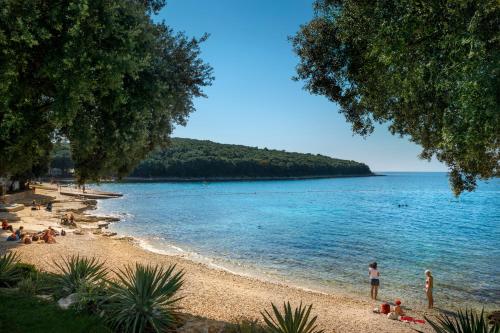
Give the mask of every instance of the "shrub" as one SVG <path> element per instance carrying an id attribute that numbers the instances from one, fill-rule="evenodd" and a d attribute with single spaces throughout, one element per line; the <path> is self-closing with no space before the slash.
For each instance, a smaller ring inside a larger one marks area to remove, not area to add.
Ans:
<path id="1" fill-rule="evenodd" d="M 16 265 L 19 261 L 19 256 L 15 253 L 9 252 L 0 257 L 0 287 L 12 287 L 16 285 L 18 281 L 22 280 L 22 276 L 20 271 L 16 269 Z"/>
<path id="2" fill-rule="evenodd" d="M 130 266 L 116 272 L 118 280 L 110 282 L 109 296 L 108 301 L 104 306 L 104 313 L 109 323 L 115 330 L 126 333 L 157 332 L 163 332 L 167 329 L 175 327 L 178 322 L 178 308 L 176 304 L 181 298 L 175 296 L 183 284 L 183 271 L 174 272 L 175 265 L 169 267 L 165 270 L 157 266 L 147 266 L 136 264 L 134 269 Z"/>
<path id="3" fill-rule="evenodd" d="M 83 282 L 76 291 L 77 297 L 77 301 L 72 305 L 73 309 L 80 313 L 97 314 L 102 314 L 102 305 L 107 301 L 108 297 L 105 283 L 96 284 L 92 283 L 88 284 Z"/>
<path id="4" fill-rule="evenodd" d="M 314 325 L 317 319 L 317 315 L 310 319 L 309 318 L 312 308 L 312 304 L 307 307 L 303 307 L 301 302 L 298 308 L 292 309 L 289 302 L 283 304 L 284 316 L 280 311 L 273 303 L 272 306 L 275 319 L 266 309 L 262 315 L 267 327 L 268 332 L 273 333 L 322 333 L 324 330 L 316 330 L 317 325 Z"/>
<path id="5" fill-rule="evenodd" d="M 489 325 L 484 315 L 483 311 L 479 314 L 471 310 L 469 312 L 466 308 L 465 312 L 461 311 L 461 310 L 455 315 L 440 314 L 435 321 L 425 317 L 428 322 L 436 333 L 500 333 L 500 325 L 497 324 L 493 325 Z"/>
<path id="6" fill-rule="evenodd" d="M 54 263 L 61 273 L 52 275 L 52 286 L 57 289 L 54 291 L 57 296 L 66 296 L 76 292 L 84 286 L 95 285 L 103 283 L 106 279 L 108 272 L 103 263 L 98 261 L 96 258 L 89 258 L 77 256 L 71 256 L 59 262 Z"/>
<path id="7" fill-rule="evenodd" d="M 28 278 L 33 276 L 37 274 L 38 272 L 35 266 L 34 265 L 20 262 L 18 262 L 13 266 L 15 266 L 14 269 L 17 270 L 22 277 L 23 278 Z"/>
<path id="8" fill-rule="evenodd" d="M 38 281 L 31 277 L 28 277 L 18 282 L 17 286 L 19 290 L 19 294 L 20 293 L 27 296 L 32 296 L 36 294 L 38 290 Z"/>

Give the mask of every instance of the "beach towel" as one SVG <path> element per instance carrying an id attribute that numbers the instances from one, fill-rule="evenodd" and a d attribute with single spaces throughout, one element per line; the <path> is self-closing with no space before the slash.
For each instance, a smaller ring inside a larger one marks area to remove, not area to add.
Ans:
<path id="1" fill-rule="evenodd" d="M 400 319 L 400 321 L 411 323 L 425 324 L 425 321 L 420 319 L 416 319 L 412 317 L 406 316 L 401 316 Z"/>

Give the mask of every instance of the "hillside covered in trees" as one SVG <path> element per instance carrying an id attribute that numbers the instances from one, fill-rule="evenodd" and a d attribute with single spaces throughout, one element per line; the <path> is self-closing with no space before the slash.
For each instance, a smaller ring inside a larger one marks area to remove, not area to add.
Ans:
<path id="1" fill-rule="evenodd" d="M 326 156 L 309 154 L 295 153 L 237 145 L 216 143 L 211 141 L 180 138 L 173 138 L 169 147 L 164 150 L 154 152 L 146 159 L 140 163 L 130 175 L 130 177 L 145 178 L 278 178 L 348 176 L 371 175 L 371 171 L 367 165 L 358 162 L 331 158 Z M 67 144 L 58 144 L 52 155 L 51 168 L 61 168 L 66 175 L 68 169 L 73 167 Z"/>
<path id="2" fill-rule="evenodd" d="M 353 161 L 336 159 L 320 155 L 293 153 L 282 151 L 256 148 L 240 145 L 222 144 L 209 141 L 180 138 L 172 138 L 172 144 L 166 149 L 152 154 L 145 160 L 132 172 L 131 177 L 169 177 L 192 178 L 212 178 L 216 177 L 245 178 L 329 176 L 360 175 L 370 175 L 371 171 L 367 165 Z"/>

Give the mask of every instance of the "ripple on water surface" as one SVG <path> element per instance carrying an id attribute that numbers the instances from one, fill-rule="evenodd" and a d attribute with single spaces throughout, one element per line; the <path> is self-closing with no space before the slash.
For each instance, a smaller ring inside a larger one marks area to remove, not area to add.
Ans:
<path id="1" fill-rule="evenodd" d="M 411 306 L 421 306 L 425 301 L 423 290 L 425 268 L 433 270 L 435 278 L 435 297 L 439 305 L 500 307 L 500 179 L 481 184 L 476 192 L 463 194 L 459 199 L 452 197 L 445 173 L 388 173 L 386 177 L 350 178 L 293 181 L 198 183 L 141 183 L 103 184 L 102 189 L 124 193 L 123 198 L 99 201 L 99 213 L 122 214 L 123 221 L 112 226 L 114 230 L 147 240 L 150 248 L 175 253 L 181 250 L 210 260 L 212 264 L 222 266 L 234 271 L 249 273 L 324 291 L 342 290 L 362 294 L 368 293 L 367 266 L 370 261 L 377 260 L 381 273 L 381 296 L 385 298 L 403 297 Z"/>

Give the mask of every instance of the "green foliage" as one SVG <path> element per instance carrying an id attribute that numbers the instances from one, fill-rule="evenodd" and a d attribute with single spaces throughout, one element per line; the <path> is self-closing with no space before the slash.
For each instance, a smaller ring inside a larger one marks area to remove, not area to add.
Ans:
<path id="1" fill-rule="evenodd" d="M 110 333 L 111 331 L 104 325 L 99 317 L 82 314 L 78 314 L 72 310 L 60 310 L 54 303 L 45 301 L 33 296 L 27 296 L 20 294 L 16 291 L 8 292 L 4 290 L 0 292 L 0 332 L 19 333 L 33 332 L 40 333 L 65 333 L 69 332 L 76 333 Z"/>
<path id="2" fill-rule="evenodd" d="M 283 304 L 283 310 L 284 314 L 282 314 L 278 308 L 273 304 L 272 305 L 274 316 L 270 314 L 266 309 L 264 313 L 261 313 L 266 324 L 269 333 L 320 333 L 324 330 L 317 330 L 315 324 L 317 317 L 316 315 L 310 319 L 309 318 L 312 308 L 312 304 L 304 308 L 301 303 L 298 308 L 293 310 L 289 302 Z"/>
<path id="3" fill-rule="evenodd" d="M 38 288 L 38 282 L 32 277 L 27 277 L 18 282 L 17 287 L 19 291 L 19 293 L 28 296 L 32 296 L 37 294 Z"/>
<path id="4" fill-rule="evenodd" d="M 153 153 L 137 167 L 131 175 L 137 177 L 191 177 L 195 178 L 218 177 L 292 177 L 313 176 L 368 175 L 372 174 L 369 167 L 364 164 L 352 161 L 336 159 L 320 155 L 293 153 L 282 151 L 257 148 L 239 145 L 221 144 L 205 140 L 199 140 L 180 138 L 172 138 L 170 147 L 164 150 Z"/>
<path id="5" fill-rule="evenodd" d="M 201 60 L 199 44 L 207 38 L 191 39 L 182 34 L 175 33 L 162 22 L 154 22 L 151 16 L 164 6 L 165 1 L 159 0 L 78 1 L 74 0 L 52 3 L 45 0 L 2 0 L 0 14 L 0 157 L 0 176 L 7 174 L 13 177 L 30 174 L 47 167 L 49 154 L 55 141 L 69 140 L 76 173 L 80 182 L 109 174 L 125 175 L 155 147 L 164 146 L 175 124 L 184 125 L 193 108 L 193 97 L 203 96 L 202 87 L 209 85 L 213 79 L 211 68 Z"/>
<path id="6" fill-rule="evenodd" d="M 18 271 L 23 278 L 26 278 L 31 277 L 39 273 L 34 265 L 20 262 L 17 262 L 15 265 L 14 269 Z"/>
<path id="7" fill-rule="evenodd" d="M 498 93 L 500 88 L 500 3 L 496 0 L 444 0 L 417 1 L 403 0 L 380 1 L 330 0 L 315 0 L 315 17 L 292 38 L 293 46 L 300 59 L 296 80 L 305 80 L 305 88 L 314 94 L 323 95 L 340 105 L 340 111 L 352 125 L 353 132 L 366 136 L 373 131 L 374 123 L 388 123 L 390 133 L 405 136 L 422 147 L 421 158 L 428 159 L 434 156 L 449 167 L 451 184 L 456 195 L 475 188 L 477 178 L 486 179 L 500 175 L 500 109 Z"/>
<path id="8" fill-rule="evenodd" d="M 15 286 L 17 282 L 21 280 L 23 276 L 21 270 L 17 269 L 17 265 L 19 261 L 19 257 L 16 253 L 12 252 L 8 252 L 0 257 L 0 287 L 11 287 Z"/>
<path id="9" fill-rule="evenodd" d="M 459 311 L 456 315 L 452 316 L 445 314 L 440 314 L 436 321 L 430 319 L 426 317 L 426 319 L 436 333 L 500 333 L 500 325 L 489 325 L 482 310 L 480 314 L 478 314 L 472 311 L 465 310 L 465 314 L 463 311 Z"/>
<path id="10" fill-rule="evenodd" d="M 175 295 L 182 286 L 184 273 L 181 271 L 174 273 L 175 266 L 170 266 L 165 270 L 158 266 L 144 266 L 136 263 L 135 267 L 128 266 L 123 270 L 116 272 L 118 280 L 110 282 L 109 298 L 104 306 L 104 313 L 110 324 L 116 330 L 127 333 L 163 332 L 167 329 L 172 328 L 178 323 L 177 302 L 181 299 Z"/>
<path id="11" fill-rule="evenodd" d="M 229 324 L 224 328 L 223 332 L 226 333 L 264 333 L 266 332 L 264 328 L 259 324 L 257 320 L 242 320 L 235 324 Z"/>
<path id="12" fill-rule="evenodd" d="M 79 285 L 78 289 L 76 290 L 77 298 L 76 303 L 72 305 L 73 309 L 80 313 L 95 314 L 102 315 L 102 306 L 107 302 L 108 294 L 106 289 L 107 285 L 106 283 L 90 283 L 86 282 Z"/>
<path id="13" fill-rule="evenodd" d="M 50 161 L 50 168 L 58 168 L 62 170 L 64 176 L 69 174 L 69 170 L 74 168 L 74 163 L 71 157 L 71 152 L 70 148 L 69 143 L 65 143 L 59 142 L 61 143 L 55 143 L 53 148 L 51 152 Z"/>
<path id="14" fill-rule="evenodd" d="M 106 279 L 108 272 L 103 262 L 98 261 L 96 258 L 90 258 L 77 256 L 71 256 L 61 260 L 61 262 L 54 262 L 55 265 L 61 272 L 53 275 L 51 280 L 54 291 L 57 296 L 65 296 L 88 288 L 93 285 L 98 285 L 103 283 Z"/>

